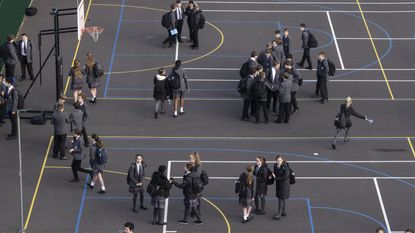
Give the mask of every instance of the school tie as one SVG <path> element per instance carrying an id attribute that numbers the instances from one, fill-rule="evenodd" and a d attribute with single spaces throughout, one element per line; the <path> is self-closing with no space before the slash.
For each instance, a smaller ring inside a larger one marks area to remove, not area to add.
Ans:
<path id="1" fill-rule="evenodd" d="M 27 56 L 27 44 L 28 43 L 24 42 L 24 52 Z"/>

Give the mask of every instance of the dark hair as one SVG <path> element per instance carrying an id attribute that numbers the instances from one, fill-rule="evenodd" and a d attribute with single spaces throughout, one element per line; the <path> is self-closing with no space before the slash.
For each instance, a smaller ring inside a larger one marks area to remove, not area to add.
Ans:
<path id="1" fill-rule="evenodd" d="M 74 134 L 79 135 L 81 135 L 82 131 L 79 129 L 74 129 L 73 133 L 74 131 Z"/>
<path id="2" fill-rule="evenodd" d="M 409 229 L 409 228 L 405 230 L 405 233 L 414 233 L 414 230 L 413 229 Z"/>
<path id="3" fill-rule="evenodd" d="M 6 38 L 8 42 L 10 42 L 15 39 L 15 36 L 13 34 L 9 34 L 9 36 L 8 34 Z"/>
<path id="4" fill-rule="evenodd" d="M 382 231 L 384 232 L 384 229 L 380 227 L 376 229 L 376 233 L 380 233 L 378 232 Z"/>
<path id="5" fill-rule="evenodd" d="M 263 67 L 263 66 L 259 64 L 259 66 L 258 64 L 256 68 L 257 70 L 258 71 L 264 68 Z"/>
<path id="6" fill-rule="evenodd" d="M 12 77 L 6 77 L 6 83 L 8 83 L 14 85 L 14 82 Z"/>
<path id="7" fill-rule="evenodd" d="M 276 37 L 275 42 L 277 45 L 281 45 L 282 43 L 282 39 L 281 38 L 277 38 Z"/>
<path id="8" fill-rule="evenodd" d="M 160 173 L 164 173 L 167 169 L 168 168 L 164 165 L 160 165 L 158 168 L 158 172 Z"/>
<path id="9" fill-rule="evenodd" d="M 318 55 L 322 55 L 322 56 L 326 57 L 326 52 L 322 51 L 321 50 L 318 54 Z"/>
<path id="10" fill-rule="evenodd" d="M 80 93 L 79 96 L 85 101 L 87 98 L 85 94 L 84 93 Z"/>
<path id="11" fill-rule="evenodd" d="M 248 165 L 246 170 L 247 172 L 247 174 L 246 183 L 248 187 L 252 187 L 254 178 L 253 174 L 254 166 L 252 165 Z"/>
<path id="12" fill-rule="evenodd" d="M 275 157 L 275 161 L 276 160 L 280 158 L 283 159 L 282 155 L 278 155 Z"/>
<path id="13" fill-rule="evenodd" d="M 174 10 L 176 7 L 176 5 L 175 4 L 171 4 L 170 9 L 170 10 Z"/>
<path id="14" fill-rule="evenodd" d="M 255 74 L 257 70 L 253 68 L 252 67 L 249 71 L 250 76 L 251 75 Z"/>
<path id="15" fill-rule="evenodd" d="M 260 72 L 259 75 L 260 79 L 265 79 L 266 75 L 265 72 Z"/>
<path id="16" fill-rule="evenodd" d="M 291 54 L 289 54 L 285 57 L 288 59 L 293 59 L 293 55 Z"/>
<path id="17" fill-rule="evenodd" d="M 267 42 L 266 44 L 266 48 L 271 48 L 272 47 L 272 43 L 271 42 Z"/>
<path id="18" fill-rule="evenodd" d="M 283 64 L 286 66 L 293 66 L 293 62 L 291 61 L 287 61 Z"/>
<path id="19" fill-rule="evenodd" d="M 280 30 L 276 30 L 274 34 L 280 34 Z"/>
<path id="20" fill-rule="evenodd" d="M 251 58 L 258 56 L 257 52 L 256 51 L 252 51 L 251 54 Z"/>
<path id="21" fill-rule="evenodd" d="M 300 26 L 301 27 L 306 28 L 306 24 L 305 23 L 301 23 Z"/>
<path id="22" fill-rule="evenodd" d="M 192 169 L 193 165 L 190 163 L 186 163 L 186 165 L 185 166 L 188 171 L 190 171 Z"/>
<path id="23" fill-rule="evenodd" d="M 265 51 L 266 54 L 271 54 L 272 52 L 273 51 L 269 48 L 268 47 Z"/>
<path id="24" fill-rule="evenodd" d="M 142 157 L 143 161 L 142 159 L 142 164 L 145 168 L 147 165 L 145 164 L 144 157 L 142 154 L 139 153 L 135 155 L 135 159 L 137 159 L 137 157 Z"/>
<path id="25" fill-rule="evenodd" d="M 75 102 L 73 105 L 74 108 L 76 109 L 80 109 L 81 107 L 80 103 L 79 102 Z"/>
<path id="26" fill-rule="evenodd" d="M 273 66 L 277 66 L 275 65 L 280 64 L 280 62 L 278 61 L 273 61 Z"/>
<path id="27" fill-rule="evenodd" d="M 29 36 L 25 33 L 22 33 L 21 36 L 23 37 L 24 36 L 28 37 Z"/>
<path id="28" fill-rule="evenodd" d="M 133 223 L 129 222 L 128 222 L 124 224 L 124 227 L 127 227 L 130 231 L 134 231 L 135 226 L 134 225 Z"/>
<path id="29" fill-rule="evenodd" d="M 260 160 L 263 166 L 266 162 L 266 159 L 262 156 L 257 156 L 256 158 Z"/>
<path id="30" fill-rule="evenodd" d="M 175 68 L 179 68 L 181 66 L 182 62 L 181 60 L 176 60 L 175 63 Z"/>
<path id="31" fill-rule="evenodd" d="M 95 140 L 96 144 L 99 148 L 104 148 L 104 145 L 102 141 L 97 134 L 93 134 L 92 133 L 91 138 Z"/>
<path id="32" fill-rule="evenodd" d="M 177 0 L 174 2 L 178 3 L 181 3 L 181 0 Z"/>
<path id="33" fill-rule="evenodd" d="M 284 32 L 289 31 L 288 28 L 284 28 Z"/>
<path id="34" fill-rule="evenodd" d="M 165 68 L 164 67 L 160 67 L 162 68 L 159 68 L 158 72 L 161 76 L 165 71 Z"/>
<path id="35" fill-rule="evenodd" d="M 66 96 L 63 94 L 61 94 L 58 99 L 61 99 L 66 100 Z"/>

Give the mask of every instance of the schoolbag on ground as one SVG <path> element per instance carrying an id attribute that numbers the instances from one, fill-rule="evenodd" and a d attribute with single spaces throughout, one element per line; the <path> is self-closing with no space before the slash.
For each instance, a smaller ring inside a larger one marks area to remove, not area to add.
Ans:
<path id="1" fill-rule="evenodd" d="M 241 92 L 241 94 L 246 92 L 247 90 L 247 79 L 245 78 L 241 78 L 238 84 L 238 85 L 237 89 L 240 94 Z"/>
<path id="2" fill-rule="evenodd" d="M 93 67 L 94 77 L 98 78 L 104 76 L 104 71 L 103 67 L 100 63 L 96 62 L 95 63 Z"/>
<path id="3" fill-rule="evenodd" d="M 169 12 L 165 13 L 162 17 L 161 25 L 166 28 L 168 28 L 170 25 L 170 20 L 171 20 Z"/>
<path id="4" fill-rule="evenodd" d="M 171 75 L 170 78 L 170 84 L 171 88 L 176 90 L 181 88 L 180 77 L 178 73 L 174 70 L 173 70 Z"/>
<path id="5" fill-rule="evenodd" d="M 247 187 L 246 182 L 246 178 L 247 174 L 246 173 L 242 173 L 239 178 L 235 183 L 235 193 L 242 197 L 246 194 Z"/>
<path id="6" fill-rule="evenodd" d="M 23 96 L 20 91 L 15 88 L 13 90 L 13 95 L 15 91 L 16 92 L 17 92 L 18 99 L 17 104 L 17 109 L 19 109 L 19 110 L 24 108 L 25 106 L 25 101 Z"/>
<path id="7" fill-rule="evenodd" d="M 332 61 L 327 59 L 329 69 L 328 74 L 330 76 L 334 76 L 334 75 L 336 71 L 336 67 L 335 65 Z"/>
<path id="8" fill-rule="evenodd" d="M 205 18 L 203 14 L 201 12 L 200 14 L 200 18 L 198 27 L 199 29 L 203 29 L 205 25 Z"/>
<path id="9" fill-rule="evenodd" d="M 96 147 L 96 155 L 95 153 L 97 163 L 100 165 L 107 163 L 108 159 L 108 157 L 107 152 L 105 148 L 102 148 Z"/>
<path id="10" fill-rule="evenodd" d="M 308 46 L 311 48 L 315 48 L 318 47 L 318 42 L 316 38 L 313 33 L 312 34 L 309 30 L 308 34 L 309 34 Z"/>

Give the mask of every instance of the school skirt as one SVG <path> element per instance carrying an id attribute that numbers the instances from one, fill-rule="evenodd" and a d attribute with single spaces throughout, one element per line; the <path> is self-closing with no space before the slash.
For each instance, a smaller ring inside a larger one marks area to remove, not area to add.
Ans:
<path id="1" fill-rule="evenodd" d="M 184 204 L 185 206 L 189 206 L 191 208 L 196 208 L 199 204 L 199 202 L 197 198 L 193 199 L 187 198 L 184 199 Z"/>
<path id="2" fill-rule="evenodd" d="M 131 186 L 130 184 L 129 188 L 129 192 L 131 193 L 135 193 L 144 192 L 144 190 L 143 186 Z"/>
<path id="3" fill-rule="evenodd" d="M 157 208 L 164 209 L 165 207 L 165 200 L 167 199 L 161 196 L 155 196 L 153 197 L 152 197 L 151 201 L 151 205 L 155 207 L 153 208 Z"/>

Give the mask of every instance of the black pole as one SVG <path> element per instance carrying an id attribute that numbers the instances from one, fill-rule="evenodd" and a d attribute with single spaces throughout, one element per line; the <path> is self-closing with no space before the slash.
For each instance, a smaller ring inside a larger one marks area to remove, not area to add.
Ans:
<path id="1" fill-rule="evenodd" d="M 52 12 L 54 15 L 54 27 L 55 47 L 55 62 L 56 82 L 56 99 L 60 98 L 59 97 L 63 92 L 63 75 L 62 58 L 60 52 L 59 28 L 59 10 L 57 9 L 53 9 Z"/>

